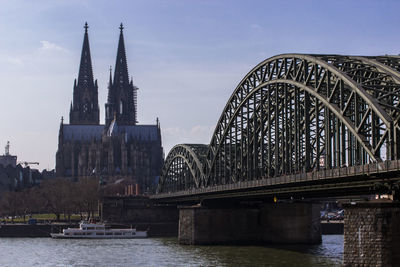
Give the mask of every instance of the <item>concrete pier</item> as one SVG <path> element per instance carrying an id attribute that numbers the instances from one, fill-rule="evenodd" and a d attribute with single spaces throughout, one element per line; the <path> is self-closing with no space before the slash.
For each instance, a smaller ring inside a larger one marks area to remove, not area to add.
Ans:
<path id="1" fill-rule="evenodd" d="M 400 203 L 396 202 L 365 202 L 361 203 L 351 204 L 344 205 L 345 212 L 344 221 L 344 253 L 343 260 L 344 266 L 398 266 L 400 259 Z"/>
<path id="2" fill-rule="evenodd" d="M 321 242 L 320 210 L 318 204 L 302 203 L 276 203 L 272 204 L 264 204 L 258 207 L 209 207 L 199 206 L 181 207 L 179 211 L 179 243 L 192 245 L 219 244 L 247 244 L 280 243 L 293 244 L 297 243 L 310 244 L 316 244 Z"/>
<path id="3" fill-rule="evenodd" d="M 162 205 L 155 203 L 146 196 L 111 196 L 109 197 L 103 197 L 100 204 L 100 212 L 101 220 L 117 225 L 119 224 L 127 226 L 132 225 L 137 227 L 142 230 L 149 229 L 148 236 L 157 237 L 176 237 L 178 234 L 178 211 L 175 205 Z"/>

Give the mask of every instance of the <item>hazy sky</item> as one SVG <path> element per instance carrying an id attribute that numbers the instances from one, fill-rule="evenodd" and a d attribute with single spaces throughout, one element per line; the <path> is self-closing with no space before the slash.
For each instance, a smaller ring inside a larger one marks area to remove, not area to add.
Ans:
<path id="1" fill-rule="evenodd" d="M 120 1 L 50 0 L 6 1 L 0 0 L 0 123 L 0 149 L 5 146 L 8 139 L 11 143 L 11 153 L 18 156 L 19 161 L 40 161 L 40 168 L 54 168 L 58 139 L 58 132 L 61 115 L 69 122 L 69 107 L 72 99 L 73 81 L 77 78 L 85 21 L 89 24 L 89 38 L 95 79 L 98 79 L 101 123 L 104 123 L 104 105 L 107 94 L 107 86 L 110 64 L 114 67 L 119 33 L 119 24 L 123 22 L 129 72 L 138 88 L 138 119 L 140 124 L 154 124 L 158 116 L 161 122 L 163 143 L 166 154 L 176 143 L 209 143 L 214 128 L 229 97 L 240 80 L 257 64 L 267 58 L 282 53 L 331 53 L 369 55 L 400 54 L 400 1 L 272 1 L 166 0 Z"/>

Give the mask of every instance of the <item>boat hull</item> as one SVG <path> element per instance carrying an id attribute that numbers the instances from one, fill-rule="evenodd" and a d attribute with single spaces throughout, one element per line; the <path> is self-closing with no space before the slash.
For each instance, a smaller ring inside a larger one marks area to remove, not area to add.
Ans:
<path id="1" fill-rule="evenodd" d="M 71 228 L 63 229 L 62 233 L 52 233 L 50 234 L 52 238 L 73 239 L 128 239 L 147 238 L 147 231 L 136 231 L 136 229 L 109 229 L 103 224 L 90 223 L 83 221 L 79 224 L 79 228 Z"/>
<path id="2" fill-rule="evenodd" d="M 75 235 L 65 235 L 61 233 L 51 233 L 51 238 L 56 239 L 140 239 L 147 238 L 147 234 L 145 234 L 139 235 L 139 234 L 132 236 L 126 236 L 120 235 L 122 236 L 118 236 L 112 235 L 114 236 L 103 235 L 105 236 L 97 235 L 87 235 L 83 236 Z"/>

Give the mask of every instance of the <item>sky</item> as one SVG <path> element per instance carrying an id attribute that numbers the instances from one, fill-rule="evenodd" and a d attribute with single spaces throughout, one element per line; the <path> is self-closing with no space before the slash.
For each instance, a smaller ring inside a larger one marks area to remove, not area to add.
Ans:
<path id="1" fill-rule="evenodd" d="M 18 156 L 19 161 L 40 161 L 39 169 L 54 169 L 58 140 L 58 133 L 61 117 L 68 123 L 73 90 L 73 83 L 78 74 L 85 22 L 89 23 L 89 38 L 94 76 L 99 86 L 100 121 L 104 124 L 104 105 L 106 101 L 109 68 L 115 65 L 120 22 L 124 24 L 124 34 L 129 73 L 138 88 L 138 124 L 155 124 L 158 116 L 161 126 L 163 147 L 166 155 L 173 146 L 180 143 L 209 143 L 216 124 L 227 101 L 240 80 L 257 64 L 270 57 L 284 53 L 312 53 L 370 55 L 400 54 L 400 1 L 378 0 L 298 1 L 236 0 L 96 0 L 40 0 L 12 1 L 0 0 L 0 148 L 10 141 L 10 153 Z"/>

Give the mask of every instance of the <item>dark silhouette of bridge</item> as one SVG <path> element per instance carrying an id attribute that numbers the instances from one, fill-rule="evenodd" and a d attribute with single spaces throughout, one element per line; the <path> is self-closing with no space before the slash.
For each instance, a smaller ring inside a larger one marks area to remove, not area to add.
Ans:
<path id="1" fill-rule="evenodd" d="M 200 197 L 207 198 L 280 195 L 295 196 L 329 196 L 391 192 L 397 188 L 399 179 L 400 137 L 400 56 L 361 56 L 282 54 L 265 60 L 252 69 L 237 86 L 222 112 L 209 145 L 185 144 L 175 146 L 168 155 L 165 161 L 157 193 L 153 198 L 174 201 Z"/>
<path id="2" fill-rule="evenodd" d="M 387 194 L 398 200 L 400 183 L 400 56 L 379 56 L 373 57 L 357 56 L 285 54 L 267 59 L 251 70 L 237 86 L 222 112 L 209 145 L 193 144 L 176 145 L 169 153 L 164 164 L 156 195 L 150 196 L 158 202 L 172 202 L 181 205 L 179 211 L 179 242 L 183 244 L 205 244 L 277 242 L 282 243 L 321 243 L 320 207 L 315 199 L 336 196 L 346 197 L 354 195 Z M 344 266 L 395 266 L 400 259 L 397 252 L 400 247 L 400 205 L 398 201 L 377 201 L 355 202 L 345 205 L 344 228 Z"/>

